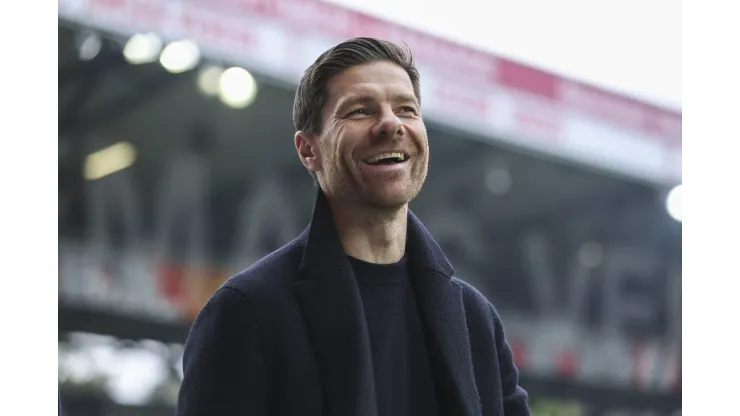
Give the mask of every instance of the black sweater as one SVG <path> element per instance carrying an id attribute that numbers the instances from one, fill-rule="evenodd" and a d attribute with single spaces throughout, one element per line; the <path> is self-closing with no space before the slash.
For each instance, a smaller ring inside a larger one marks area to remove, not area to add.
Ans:
<path id="1" fill-rule="evenodd" d="M 396 264 L 382 265 L 369 263 L 353 258 L 349 258 L 357 279 L 368 328 L 377 401 L 378 416 L 399 416 L 416 415 L 433 416 L 437 414 L 434 387 L 421 323 L 411 287 L 405 258 Z"/>

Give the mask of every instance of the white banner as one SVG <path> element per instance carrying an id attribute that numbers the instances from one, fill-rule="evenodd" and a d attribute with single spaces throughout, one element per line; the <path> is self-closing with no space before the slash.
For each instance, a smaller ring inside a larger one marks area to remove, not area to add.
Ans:
<path id="1" fill-rule="evenodd" d="M 198 42 L 205 56 L 226 60 L 296 85 L 305 69 L 324 50 L 344 39 L 364 35 L 405 42 L 412 48 L 423 78 L 425 115 L 434 121 L 499 142 L 577 162 L 662 185 L 671 186 L 681 181 L 681 114 L 611 93 L 441 39 L 334 5 L 312 0 L 59 0 L 59 15 L 62 19 L 124 36 L 140 32 L 156 32 L 168 40 L 188 38 Z"/>

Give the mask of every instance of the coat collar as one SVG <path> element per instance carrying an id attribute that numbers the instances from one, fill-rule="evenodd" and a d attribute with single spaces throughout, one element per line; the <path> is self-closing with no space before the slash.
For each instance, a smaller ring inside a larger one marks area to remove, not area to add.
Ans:
<path id="1" fill-rule="evenodd" d="M 299 238 L 306 242 L 299 270 L 300 277 L 294 287 L 321 373 L 328 415 L 377 416 L 373 369 L 367 326 L 359 290 L 348 258 L 342 246 L 327 201 L 319 190 L 311 223 Z M 426 341 L 430 350 L 430 358 L 438 388 L 444 388 L 437 395 L 447 397 L 444 413 L 465 416 L 481 415 L 479 396 L 475 384 L 461 289 L 452 279 L 454 271 L 441 249 L 417 217 L 409 211 L 406 249 L 416 299 L 426 330 Z"/>
<path id="2" fill-rule="evenodd" d="M 329 276 L 351 272 L 351 266 L 339 238 L 328 203 L 323 193 L 319 190 L 315 204 L 311 224 L 302 234 L 300 238 L 305 240 L 305 247 L 300 268 L 301 273 L 304 278 Z M 407 251 L 410 267 L 415 270 L 430 270 L 435 271 L 448 278 L 454 276 L 454 270 L 442 250 L 415 214 L 409 210 L 408 214 L 407 235 Z"/>

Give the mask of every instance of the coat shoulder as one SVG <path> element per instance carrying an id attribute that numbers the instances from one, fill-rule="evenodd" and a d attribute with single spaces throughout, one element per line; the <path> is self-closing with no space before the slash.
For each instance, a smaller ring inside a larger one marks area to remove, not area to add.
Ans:
<path id="1" fill-rule="evenodd" d="M 453 277 L 452 280 L 454 283 L 461 287 L 464 303 L 468 305 L 484 308 L 491 308 L 493 307 L 490 301 L 475 287 L 471 284 L 467 282 L 456 277 Z"/>
<path id="2" fill-rule="evenodd" d="M 486 298 L 478 289 L 471 284 L 453 276 L 452 281 L 461 287 L 462 295 L 466 312 L 468 315 L 483 316 L 490 324 L 499 325 L 501 320 L 498 313 L 491 301 Z"/>

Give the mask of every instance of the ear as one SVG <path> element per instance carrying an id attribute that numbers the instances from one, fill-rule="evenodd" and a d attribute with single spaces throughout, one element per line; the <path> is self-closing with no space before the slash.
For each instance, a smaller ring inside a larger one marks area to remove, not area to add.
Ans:
<path id="1" fill-rule="evenodd" d="M 295 134 L 294 139 L 295 145 L 299 158 L 306 169 L 314 173 L 320 171 L 322 167 L 321 155 L 317 145 L 317 134 L 299 131 Z"/>

